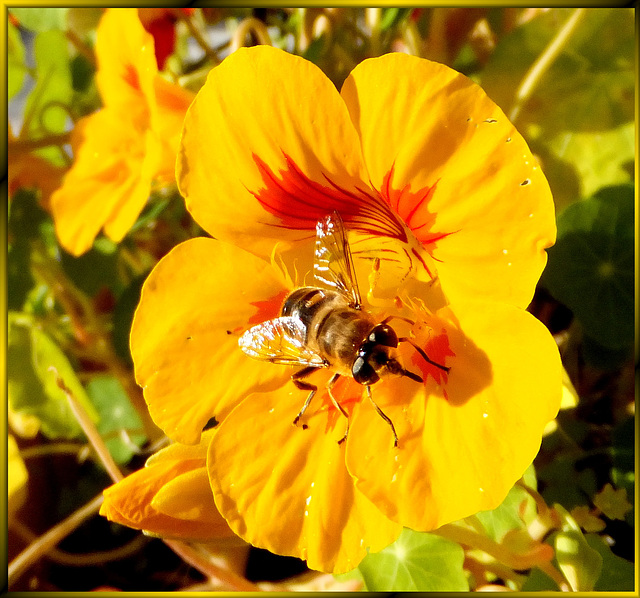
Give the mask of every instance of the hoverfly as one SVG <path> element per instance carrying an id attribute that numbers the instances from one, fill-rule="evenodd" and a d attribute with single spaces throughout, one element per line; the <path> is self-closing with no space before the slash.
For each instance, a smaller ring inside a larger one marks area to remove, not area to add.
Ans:
<path id="1" fill-rule="evenodd" d="M 297 388 L 309 391 L 305 403 L 293 422 L 296 426 L 319 388 L 303 379 L 322 367 L 331 369 L 334 373 L 325 386 L 333 404 L 347 419 L 347 430 L 340 443 L 346 439 L 348 431 L 348 415 L 330 391 L 340 376 L 350 376 L 358 383 L 366 387 L 367 395 L 377 412 L 391 428 L 396 447 L 399 441 L 393 423 L 373 400 L 371 387 L 385 374 L 407 377 L 421 384 L 423 377 L 404 369 L 396 357 L 399 342 L 410 342 L 427 362 L 448 372 L 450 368 L 430 360 L 422 348 L 406 337 L 399 337 L 388 322 L 395 318 L 414 324 L 410 320 L 396 316 L 389 317 L 378 323 L 373 314 L 363 309 L 350 248 L 342 219 L 336 211 L 317 222 L 314 263 L 314 275 L 316 286 L 306 286 L 293 290 L 284 301 L 280 317 L 266 321 L 247 330 L 239 339 L 239 346 L 248 356 L 278 364 L 303 366 L 290 377 Z"/>

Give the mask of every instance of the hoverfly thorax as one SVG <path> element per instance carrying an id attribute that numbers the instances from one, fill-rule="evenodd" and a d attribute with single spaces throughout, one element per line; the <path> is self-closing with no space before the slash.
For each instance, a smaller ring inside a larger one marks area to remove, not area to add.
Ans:
<path id="1" fill-rule="evenodd" d="M 343 223 L 338 213 L 334 212 L 317 223 L 314 268 L 314 281 L 317 286 L 307 286 L 295 289 L 285 299 L 279 317 L 264 322 L 246 331 L 239 339 L 240 348 L 249 356 L 279 364 L 303 367 L 290 377 L 298 389 L 309 391 L 306 401 L 294 421 L 296 426 L 319 388 L 305 379 L 317 369 L 328 368 L 335 372 L 325 386 L 333 404 L 347 419 L 347 431 L 341 442 L 347 437 L 349 416 L 330 391 L 340 376 L 351 376 L 355 382 L 366 387 L 367 395 L 377 411 L 392 429 L 395 447 L 399 441 L 393 424 L 373 400 L 371 386 L 387 374 L 407 377 L 416 382 L 424 382 L 420 376 L 404 369 L 396 357 L 399 342 L 408 342 L 430 363 L 447 371 L 447 367 L 431 361 L 423 350 L 408 337 L 400 338 L 387 322 L 394 318 L 410 321 L 398 316 L 390 316 L 380 323 L 372 313 L 363 308 L 350 249 Z"/>

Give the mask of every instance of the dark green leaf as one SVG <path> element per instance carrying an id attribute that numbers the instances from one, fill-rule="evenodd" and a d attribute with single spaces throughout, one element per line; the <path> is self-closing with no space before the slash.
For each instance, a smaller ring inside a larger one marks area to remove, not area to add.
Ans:
<path id="1" fill-rule="evenodd" d="M 9 22 L 7 32 L 7 70 L 8 98 L 9 100 L 21 90 L 23 85 L 26 72 L 25 57 L 25 49 L 18 29 Z"/>
<path id="2" fill-rule="evenodd" d="M 73 58 L 70 65 L 72 80 L 72 86 L 74 90 L 82 92 L 86 91 L 90 85 L 95 72 L 95 68 L 84 55 L 79 54 Z"/>
<path id="3" fill-rule="evenodd" d="M 93 296 L 102 288 L 107 287 L 116 295 L 122 291 L 122 285 L 118 273 L 118 257 L 116 244 L 105 238 L 99 238 L 90 250 L 78 257 L 74 257 L 65 252 L 61 252 L 61 261 L 63 269 L 76 286 L 86 294 Z"/>
<path id="4" fill-rule="evenodd" d="M 582 325 L 586 335 L 592 337 L 605 347 L 616 349 L 629 345 L 634 340 L 634 188 L 630 185 L 604 188 L 591 198 L 570 206 L 558 217 L 558 239 L 556 245 L 549 249 L 549 263 L 543 274 L 542 281 L 554 297 L 571 309 Z"/>
<path id="5" fill-rule="evenodd" d="M 139 432 L 142 428 L 142 423 L 138 415 L 132 406 L 126 393 L 117 379 L 111 376 L 100 376 L 92 379 L 87 386 L 87 392 L 93 404 L 100 414 L 100 420 L 97 428 L 112 456 L 117 463 L 124 464 L 128 462 L 137 450 L 145 441 L 146 437 Z"/>
<path id="6" fill-rule="evenodd" d="M 555 592 L 559 591 L 558 585 L 548 576 L 539 569 L 534 567 L 531 571 L 527 579 L 524 583 L 521 589 L 522 592 Z"/>
<path id="7" fill-rule="evenodd" d="M 614 554 L 604 540 L 596 534 L 587 534 L 585 538 L 589 546 L 599 554 L 602 559 L 602 571 L 594 587 L 594 591 L 612 592 L 617 591 L 621 592 L 634 590 L 634 564 Z"/>
<path id="8" fill-rule="evenodd" d="M 10 8 L 10 12 L 17 18 L 20 24 L 26 28 L 36 32 L 40 32 L 50 30 L 64 30 L 66 27 L 66 16 L 69 8 L 61 7 L 48 7 L 41 6 L 37 7 L 14 7 Z"/>
<path id="9" fill-rule="evenodd" d="M 460 545 L 435 535 L 404 529 L 397 541 L 379 553 L 369 554 L 358 566 L 369 591 L 469 591 L 468 581 L 463 570 L 464 552 Z"/>
<path id="10" fill-rule="evenodd" d="M 146 278 L 146 274 L 133 280 L 121 295 L 116 304 L 113 316 L 113 333 L 112 335 L 114 348 L 119 357 L 131 365 L 132 361 L 129 345 L 129 337 L 134 314 L 139 302 L 142 286 Z"/>
<path id="11" fill-rule="evenodd" d="M 66 394 L 57 384 L 58 375 L 91 418 L 96 422 L 98 417 L 74 371 L 65 355 L 49 336 L 34 326 L 26 316 L 10 313 L 9 318 L 7 362 L 9 402 L 13 410 L 35 416 L 40 419 L 42 432 L 50 438 L 73 438 L 81 435 L 82 431 L 70 407 Z"/>

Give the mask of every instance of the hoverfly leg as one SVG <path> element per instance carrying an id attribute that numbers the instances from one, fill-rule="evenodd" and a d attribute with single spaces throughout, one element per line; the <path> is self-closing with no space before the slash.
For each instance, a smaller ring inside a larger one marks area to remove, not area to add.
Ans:
<path id="1" fill-rule="evenodd" d="M 407 337 L 402 337 L 397 340 L 400 342 L 406 342 L 410 343 L 423 358 L 427 362 L 431 364 L 448 373 L 450 370 L 450 366 L 445 366 L 434 361 L 429 358 L 424 350 L 411 339 Z"/>
<path id="2" fill-rule="evenodd" d="M 394 447 L 398 447 L 398 437 L 394 426 L 392 422 L 388 416 L 383 412 L 373 399 L 370 385 L 367 385 L 366 388 L 368 397 L 371 402 L 379 415 L 386 421 L 391 428 L 394 438 Z"/>
<path id="3" fill-rule="evenodd" d="M 338 444 L 342 444 L 346 439 L 348 434 L 349 424 L 350 423 L 348 414 L 341 405 L 337 401 L 332 393 L 332 388 L 340 376 L 340 373 L 335 373 L 329 381 L 327 382 L 326 389 L 331 400 L 333 404 L 342 414 L 347 420 L 347 424 L 344 436 L 338 441 Z"/>
<path id="4" fill-rule="evenodd" d="M 307 382 L 300 380 L 300 378 L 304 378 L 320 368 L 313 366 L 308 366 L 297 372 L 290 377 L 297 388 L 303 390 L 310 390 L 309 394 L 301 410 L 295 418 L 292 425 L 297 425 L 300 419 L 308 407 L 317 390 L 317 386 Z M 303 429 L 307 428 L 307 424 L 303 424 Z"/>

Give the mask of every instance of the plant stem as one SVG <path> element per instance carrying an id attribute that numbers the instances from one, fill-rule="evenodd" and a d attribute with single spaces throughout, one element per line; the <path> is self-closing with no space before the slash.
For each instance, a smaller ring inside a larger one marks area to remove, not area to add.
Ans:
<path id="1" fill-rule="evenodd" d="M 70 131 L 65 133 L 54 134 L 36 139 L 17 139 L 8 143 L 8 149 L 11 154 L 28 153 L 34 150 L 51 146 L 60 146 L 70 142 L 71 135 Z"/>
<path id="2" fill-rule="evenodd" d="M 174 16 L 179 20 L 185 23 L 190 33 L 205 53 L 206 56 L 216 64 L 220 62 L 216 54 L 205 39 L 199 29 L 195 25 L 189 15 L 187 15 L 178 8 L 171 9 Z"/>
<path id="3" fill-rule="evenodd" d="M 432 533 L 453 541 L 487 553 L 501 563 L 515 570 L 525 570 L 536 566 L 540 563 L 549 561 L 553 556 L 553 550 L 551 546 L 544 544 L 538 544 L 535 550 L 524 553 L 515 553 L 484 535 L 480 534 L 473 530 L 453 524 L 443 526 Z"/>
<path id="4" fill-rule="evenodd" d="M 124 545 L 110 550 L 101 551 L 97 551 L 85 554 L 74 554 L 54 548 L 47 551 L 46 558 L 63 565 L 80 567 L 85 566 L 99 566 L 105 563 L 123 559 L 134 554 L 151 540 L 147 536 L 139 535 Z M 11 529 L 28 542 L 32 542 L 37 539 L 37 535 L 21 522 L 16 520 L 10 522 Z"/>
<path id="5" fill-rule="evenodd" d="M 66 395 L 75 416 L 94 449 L 98 455 L 106 470 L 114 483 L 123 479 L 123 475 L 114 461 L 98 431 L 88 415 L 84 409 L 74 396 L 70 389 L 66 385 L 59 375 L 55 367 L 50 366 L 49 370 L 54 372 L 56 378 L 56 382 Z"/>
<path id="6" fill-rule="evenodd" d="M 71 533 L 85 521 L 92 516 L 97 513 L 103 501 L 102 493 L 93 499 L 40 537 L 26 548 L 9 564 L 8 571 L 8 584 L 9 586 L 30 566 Z"/>
<path id="7" fill-rule="evenodd" d="M 230 590 L 245 592 L 252 592 L 261 591 L 259 587 L 237 574 L 226 568 L 220 567 L 202 555 L 192 547 L 186 543 L 178 540 L 169 540 L 165 539 L 164 542 L 168 546 L 179 556 L 186 562 L 195 568 L 209 578 L 219 581 Z"/>
<path id="8" fill-rule="evenodd" d="M 538 58 L 529 69 L 516 92 L 515 97 L 514 105 L 509 115 L 510 122 L 515 123 L 522 109 L 531 96 L 535 88 L 544 74 L 562 51 L 584 17 L 586 13 L 586 8 L 577 8 L 567 20 L 560 30 Z"/>

